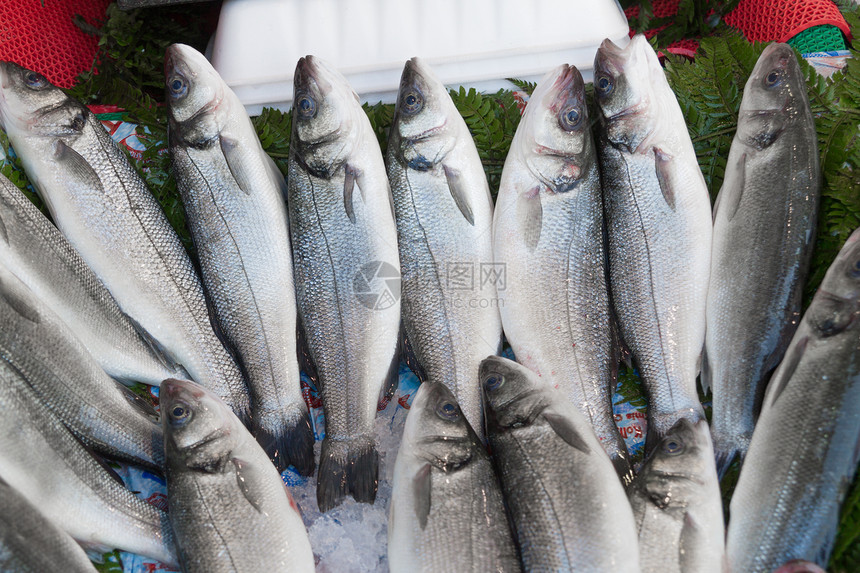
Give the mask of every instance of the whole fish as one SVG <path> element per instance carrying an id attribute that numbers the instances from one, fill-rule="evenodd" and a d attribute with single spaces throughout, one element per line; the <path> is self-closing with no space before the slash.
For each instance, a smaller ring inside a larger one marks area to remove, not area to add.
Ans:
<path id="1" fill-rule="evenodd" d="M 387 167 L 395 208 L 402 278 L 403 320 L 406 334 L 425 379 L 444 382 L 453 392 L 468 421 L 481 437 L 483 433 L 480 390 L 476 378 L 480 360 L 500 350 L 502 331 L 495 281 L 499 279 L 493 261 L 491 228 L 493 208 L 487 180 L 471 134 L 444 86 L 422 60 L 413 57 L 404 67 L 387 150 Z"/>
<path id="2" fill-rule="evenodd" d="M 289 571 L 314 571 L 314 559 L 307 533 L 296 505 L 268 456 L 226 404 L 211 392 L 191 382 L 169 379 L 162 384 L 160 393 L 163 416 L 170 520 L 173 526 L 182 570 L 186 573 Z"/>
<path id="3" fill-rule="evenodd" d="M 525 571 L 639 571 L 636 530 L 625 491 L 587 418 L 558 390 L 552 387 L 549 381 L 511 360 L 492 356 L 481 363 L 480 377 L 486 397 L 485 406 L 492 456 L 514 524 Z"/>
<path id="4" fill-rule="evenodd" d="M 8 364 L 35 393 L 82 442 L 102 453 L 160 470 L 164 460 L 161 429 L 155 409 L 105 373 L 66 324 L 37 298 L 18 278 L 0 264 L 0 348 L 0 361 Z"/>
<path id="5" fill-rule="evenodd" d="M 379 394 L 384 382 L 397 374 L 396 350 L 400 319 L 400 282 L 396 232 L 391 195 L 379 146 L 369 121 L 345 77 L 317 57 L 309 56 L 299 59 L 294 78 L 295 89 L 288 180 L 290 226 L 299 317 L 305 331 L 309 354 L 317 369 L 326 423 L 318 474 L 317 499 L 322 512 L 334 507 L 350 492 L 357 501 L 374 502 L 377 487 L 378 456 L 374 434 L 374 422 Z"/>
<path id="6" fill-rule="evenodd" d="M 643 572 L 711 572 L 720 573 L 725 571 L 725 532 L 721 494 L 717 476 L 709 427 L 705 419 L 694 423 L 681 418 L 652 452 L 629 489 L 629 497 L 638 531 L 639 551 Z"/>
<path id="7" fill-rule="evenodd" d="M 0 418 L 0 477 L 66 532 L 80 542 L 123 550 L 153 558 L 170 566 L 178 566 L 167 514 L 138 498 L 122 485 L 116 475 L 90 453 L 40 400 L 19 373 L 4 361 L 0 361 L 0 406 L 4 414 Z"/>
<path id="8" fill-rule="evenodd" d="M 704 416 L 695 387 L 705 335 L 705 314 L 712 231 L 710 200 L 680 108 L 657 58 L 644 36 L 636 35 L 624 50 L 605 39 L 595 57 L 594 81 L 596 101 L 600 114 L 597 136 L 608 238 L 610 289 L 621 336 L 634 357 L 649 398 L 647 447 L 654 445 L 681 417 L 696 421 Z"/>
<path id="9" fill-rule="evenodd" d="M 808 100 L 805 81 L 792 48 L 786 44 L 770 44 L 761 55 L 746 84 L 739 114 L 738 127 L 729 155 L 725 179 L 715 206 L 713 243 L 702 381 L 713 390 L 712 433 L 721 474 L 735 456 L 746 454 L 769 374 L 778 364 L 800 320 L 802 294 L 813 249 L 819 203 L 820 177 L 817 135 Z"/>
<path id="10" fill-rule="evenodd" d="M 22 280 L 30 290 L 63 320 L 106 372 L 116 379 L 157 385 L 164 379 L 184 374 L 183 370 L 167 358 L 154 341 L 148 339 L 128 316 L 123 313 L 110 293 L 60 232 L 15 185 L 0 174 L 0 263 Z"/>
<path id="11" fill-rule="evenodd" d="M 305 476 L 314 471 L 313 447 L 314 437 L 301 391 L 296 346 L 296 307 L 285 195 L 285 179 L 264 150 L 241 103 L 201 53 L 188 46 L 176 43 L 167 49 L 165 64 L 166 89 L 170 113 L 169 132 L 172 167 L 185 207 L 189 227 L 197 250 L 205 291 L 215 310 L 215 319 L 230 345 L 236 349 L 247 376 L 251 397 L 253 433 L 280 470 L 292 463 Z"/>
<path id="12" fill-rule="evenodd" d="M 392 573 L 449 571 L 500 572 L 521 570 L 516 547 L 505 511 L 501 489 L 483 445 L 461 411 L 451 391 L 441 383 L 428 382 L 420 385 L 405 423 L 403 437 L 395 463 L 388 526 L 388 559 Z"/>
<path id="13" fill-rule="evenodd" d="M 840 507 L 860 461 L 860 272 L 860 230 L 855 230 L 828 270 L 815 297 L 805 313 L 780 365 L 769 382 L 762 408 L 731 503 L 727 542 L 729 571 L 770 572 L 788 561 L 800 559 L 827 566 L 838 526 Z"/>
<path id="14" fill-rule="evenodd" d="M 600 175 L 585 102 L 584 85 L 580 71 L 564 63 L 547 73 L 533 92 L 511 144 L 502 175 L 494 221 L 494 249 L 496 262 L 505 265 L 506 289 L 498 291 L 503 302 L 500 307 L 505 333 L 518 361 L 555 386 L 587 417 L 625 484 L 633 478 L 628 453 L 613 417 L 612 398 L 615 389 L 618 359 L 611 323 L 611 311 L 605 269 L 604 227 Z"/>
<path id="15" fill-rule="evenodd" d="M 128 160 L 89 109 L 51 84 L 41 75 L 10 62 L 0 62 L 0 126 L 5 130 L 31 181 L 46 204 L 57 226 L 109 290 L 121 308 L 197 381 L 223 396 L 239 414 L 247 418 L 248 402 L 247 389 L 240 370 L 212 328 L 200 280 L 181 242 L 154 197 Z"/>
<path id="16" fill-rule="evenodd" d="M 42 514 L 39 509 L 22 496 L 0 478 L 0 507 L 4 508 L 0 515 L 0 570 L 9 573 L 41 573 L 54 570 L 61 566 L 63 571 L 71 573 L 96 573 L 96 569 L 82 548 L 64 531 Z"/>

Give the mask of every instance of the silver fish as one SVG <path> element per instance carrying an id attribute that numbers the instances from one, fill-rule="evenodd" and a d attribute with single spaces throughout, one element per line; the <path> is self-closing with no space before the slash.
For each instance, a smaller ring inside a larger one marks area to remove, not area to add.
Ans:
<path id="1" fill-rule="evenodd" d="M 160 470 L 164 461 L 161 430 L 155 409 L 105 373 L 66 324 L 37 298 L 17 277 L 0 265 L 0 348 L 0 360 L 10 366 L 81 441 L 102 453 Z"/>
<path id="2" fill-rule="evenodd" d="M 396 351 L 400 318 L 400 281 L 396 231 L 390 190 L 380 149 L 367 117 L 344 76 L 318 58 L 309 55 L 298 61 L 294 82 L 295 89 L 288 180 L 290 225 L 299 317 L 305 331 L 310 356 L 317 369 L 326 422 L 318 479 L 317 500 L 323 512 L 337 505 L 348 492 L 358 501 L 373 502 L 377 490 L 378 460 L 373 424 L 380 390 L 386 380 L 397 374 Z"/>
<path id="3" fill-rule="evenodd" d="M 174 230 L 146 185 L 94 115 L 83 105 L 52 85 L 41 75 L 9 62 L 0 62 L 0 126 L 5 130 L 29 177 L 47 206 L 57 226 L 112 294 L 122 310 L 144 330 L 197 381 L 219 393 L 243 416 L 247 416 L 248 404 L 247 388 L 238 367 L 213 330 L 199 277 Z"/>
<path id="4" fill-rule="evenodd" d="M 395 463 L 388 529 L 388 559 L 392 573 L 449 571 L 500 572 L 521 570 L 509 523 L 505 512 L 501 489 L 483 445 L 461 411 L 451 391 L 441 383 L 428 382 L 421 385 L 414 399 L 405 423 L 403 438 Z"/>
<path id="5" fill-rule="evenodd" d="M 182 570 L 186 573 L 289 571 L 314 571 L 314 559 L 307 533 L 296 505 L 277 471 L 262 448 L 225 403 L 212 393 L 192 382 L 169 379 L 162 384 L 160 393 L 165 441 L 168 497 L 170 505 L 170 518 L 175 534 Z"/>
<path id="6" fill-rule="evenodd" d="M 595 94 L 601 117 L 597 129 L 597 148 L 600 161 L 608 239 L 610 286 L 620 333 L 638 365 L 648 397 L 649 447 L 667 432 L 680 417 L 696 421 L 704 416 L 695 388 L 705 333 L 705 314 L 712 230 L 710 200 L 680 108 L 657 58 L 645 37 L 637 34 L 623 50 L 606 39 L 597 51 L 594 64 Z"/>
<path id="7" fill-rule="evenodd" d="M 31 290 L 65 322 L 105 371 L 116 379 L 157 385 L 164 379 L 185 374 L 183 370 L 167 358 L 154 341 L 147 339 L 121 310 L 110 293 L 60 232 L 6 176 L 0 175 L 0 263 L 22 280 Z"/>
<path id="8" fill-rule="evenodd" d="M 705 419 L 694 423 L 681 418 L 652 452 L 629 489 L 629 496 L 638 531 L 639 549 L 643 572 L 661 572 L 720 573 L 725 571 L 725 532 L 721 494 L 716 469 L 709 427 Z"/>
<path id="9" fill-rule="evenodd" d="M 528 571 L 640 571 L 634 520 L 624 489 L 588 420 L 560 391 L 552 387 L 549 380 L 510 360 L 499 357 L 489 357 L 481 363 L 480 378 L 484 390 L 489 443 L 507 504 L 510 509 L 522 555 L 523 568 Z"/>
<path id="10" fill-rule="evenodd" d="M 562 64 L 543 76 L 529 101 L 515 135 L 503 170 L 494 221 L 494 247 L 496 263 L 504 264 L 507 278 L 505 290 L 498 291 L 503 302 L 500 306 L 504 330 L 518 361 L 564 392 L 568 399 L 586 416 L 626 484 L 633 478 L 628 453 L 614 420 L 611 400 L 615 389 L 618 359 L 611 323 L 611 309 L 605 270 L 604 226 L 599 168 L 588 118 L 582 77 L 576 68 Z"/>
<path id="11" fill-rule="evenodd" d="M 62 567 L 63 571 L 70 573 L 96 573 L 96 569 L 82 548 L 64 531 L 42 514 L 40 510 L 0 478 L 0 506 L 3 510 L 0 514 L 0 570 L 9 573 L 42 573 Z"/>
<path id="12" fill-rule="evenodd" d="M 770 572 L 788 561 L 800 559 L 827 566 L 838 526 L 840 507 L 860 461 L 860 344 L 860 235 L 859 228 L 850 237 L 827 272 L 817 293 L 805 313 L 780 365 L 769 382 L 762 408 L 731 503 L 727 542 L 727 553 L 730 572 Z"/>
<path id="13" fill-rule="evenodd" d="M 738 128 L 729 155 L 725 179 L 715 206 L 713 244 L 702 382 L 714 391 L 712 426 L 718 469 L 722 473 L 735 456 L 746 454 L 769 374 L 779 363 L 800 320 L 802 294 L 813 248 L 818 213 L 820 178 L 818 147 L 815 127 L 808 100 L 805 81 L 792 48 L 786 44 L 772 44 L 763 51 L 746 84 L 739 114 Z"/>
<path id="14" fill-rule="evenodd" d="M 173 171 L 184 202 L 189 227 L 197 250 L 205 291 L 215 310 L 217 324 L 244 366 L 250 390 L 253 432 L 280 470 L 291 464 L 304 476 L 314 471 L 313 447 L 314 437 L 301 391 L 296 346 L 296 307 L 285 195 L 287 182 L 263 149 L 243 106 L 202 54 L 190 47 L 176 43 L 167 49 L 165 61 L 166 90 L 170 113 L 169 136 Z"/>
<path id="15" fill-rule="evenodd" d="M 483 435 L 480 388 L 476 382 L 478 367 L 483 358 L 500 350 L 502 331 L 495 281 L 500 278 L 493 263 L 491 227 L 493 208 L 487 180 L 471 134 L 444 86 L 422 60 L 413 57 L 404 67 L 387 151 L 387 167 L 395 208 L 402 278 L 403 316 L 405 331 L 425 379 L 444 382 L 453 392 L 468 421 L 479 435 Z"/>
<path id="16" fill-rule="evenodd" d="M 0 406 L 4 414 L 0 418 L 0 477 L 76 540 L 109 548 L 115 548 L 150 557 L 170 566 L 178 566 L 167 514 L 138 498 L 124 487 L 67 429 L 63 424 L 38 398 L 20 374 L 4 361 L 0 361 Z"/>

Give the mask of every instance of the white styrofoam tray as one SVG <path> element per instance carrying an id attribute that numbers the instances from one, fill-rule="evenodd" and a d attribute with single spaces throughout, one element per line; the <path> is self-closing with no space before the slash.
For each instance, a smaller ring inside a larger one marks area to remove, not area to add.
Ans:
<path id="1" fill-rule="evenodd" d="M 623 46 L 628 42 L 628 23 L 616 0 L 225 0 L 209 54 L 213 65 L 253 116 L 265 106 L 288 110 L 293 96 L 293 74 L 298 59 L 310 53 L 329 61 L 343 73 L 364 102 L 394 102 L 404 61 L 418 55 L 430 64 L 443 83 L 452 86 L 467 85 L 488 92 L 511 86 L 504 78 L 516 78 L 535 81 L 548 70 L 562 63 L 574 64 L 590 82 L 595 50 L 606 37 Z"/>

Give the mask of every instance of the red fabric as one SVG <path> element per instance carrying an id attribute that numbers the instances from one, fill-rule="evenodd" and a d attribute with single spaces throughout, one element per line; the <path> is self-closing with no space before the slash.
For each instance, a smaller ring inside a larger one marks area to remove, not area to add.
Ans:
<path id="1" fill-rule="evenodd" d="M 12 61 L 43 74 L 49 81 L 61 87 L 72 87 L 77 74 L 91 67 L 97 48 L 98 38 L 87 35 L 73 22 L 75 14 L 79 14 L 89 23 L 99 27 L 105 18 L 105 12 L 110 0 L 0 0 L 0 60 Z"/>
<path id="2" fill-rule="evenodd" d="M 849 27 L 836 6 L 831 0 L 741 0 L 736 9 L 726 15 L 724 22 L 741 30 L 748 40 L 758 42 L 770 41 L 785 42 L 810 27 L 821 25 L 832 25 L 840 29 L 850 39 Z"/>

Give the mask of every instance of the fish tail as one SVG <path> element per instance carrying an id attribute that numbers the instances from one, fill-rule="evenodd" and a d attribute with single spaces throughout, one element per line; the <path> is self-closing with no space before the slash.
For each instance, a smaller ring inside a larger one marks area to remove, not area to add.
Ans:
<path id="1" fill-rule="evenodd" d="M 345 440 L 335 440 L 328 437 L 323 441 L 317 484 L 317 500 L 320 511 L 325 512 L 340 504 L 345 496 L 351 493 L 356 501 L 371 503 L 375 500 L 378 481 L 378 452 L 371 436 L 359 436 L 361 437 Z"/>
<path id="2" fill-rule="evenodd" d="M 722 480 L 736 457 L 740 458 L 741 453 L 739 448 L 733 447 L 726 449 L 715 446 L 716 469 L 717 471 L 718 479 Z"/>
<path id="3" fill-rule="evenodd" d="M 292 465 L 300 475 L 307 476 L 312 474 L 314 469 L 314 456 L 313 452 L 314 434 L 311 426 L 308 412 L 304 404 L 295 404 L 286 411 L 273 412 L 271 416 L 261 416 L 255 422 L 255 437 L 279 471 L 283 471 L 287 467 Z"/>

